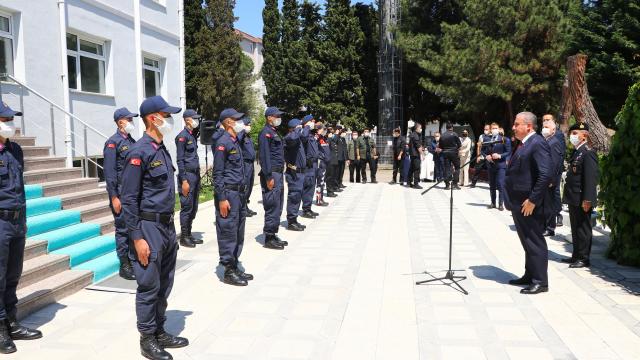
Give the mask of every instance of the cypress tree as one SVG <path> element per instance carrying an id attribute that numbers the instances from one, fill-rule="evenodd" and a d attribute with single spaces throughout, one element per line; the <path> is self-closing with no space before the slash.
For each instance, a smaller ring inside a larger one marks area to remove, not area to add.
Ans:
<path id="1" fill-rule="evenodd" d="M 320 6 L 307 0 L 304 0 L 300 8 L 301 23 L 302 61 L 305 71 L 305 75 L 302 79 L 301 85 L 304 91 L 302 96 L 301 103 L 307 107 L 310 112 L 315 112 L 319 107 L 322 101 L 322 94 L 318 93 L 321 78 L 323 77 L 324 67 L 319 58 L 319 45 L 322 40 L 322 18 L 320 14 Z"/>
<path id="2" fill-rule="evenodd" d="M 379 17 L 378 12 L 373 5 L 368 5 L 361 3 L 357 3 L 354 7 L 354 15 L 358 20 L 359 26 L 363 34 L 363 40 L 361 48 L 358 52 L 360 55 L 358 67 L 358 72 L 363 84 L 363 94 L 366 118 L 366 125 L 372 127 L 376 125 L 378 121 L 379 99 L 378 90 L 378 67 L 377 60 L 379 44 L 379 28 L 378 23 Z"/>
<path id="3" fill-rule="evenodd" d="M 267 90 L 266 103 L 270 106 L 277 106 L 283 104 L 282 87 L 283 72 L 281 46 L 281 33 L 282 29 L 280 13 L 278 7 L 278 0 L 265 0 L 265 6 L 263 10 L 263 51 L 264 61 L 262 69 L 262 74 Z"/>
<path id="4" fill-rule="evenodd" d="M 189 108 L 202 109 L 203 105 L 203 100 L 199 92 L 200 87 L 199 80 L 204 74 L 204 67 L 202 61 L 204 52 L 200 45 L 203 38 L 203 28 L 206 28 L 205 13 L 201 0 L 184 0 L 184 18 L 185 66 L 185 74 L 187 105 Z"/>
<path id="5" fill-rule="evenodd" d="M 306 69 L 304 69 L 302 59 L 303 55 L 303 47 L 300 34 L 300 21 L 298 4 L 297 0 L 284 0 L 282 10 L 283 22 L 281 43 L 282 65 L 284 68 L 282 89 L 283 97 L 281 105 L 286 112 L 291 113 L 296 113 L 298 108 L 301 104 L 301 100 L 304 95 L 304 89 L 301 85 L 305 76 Z"/>

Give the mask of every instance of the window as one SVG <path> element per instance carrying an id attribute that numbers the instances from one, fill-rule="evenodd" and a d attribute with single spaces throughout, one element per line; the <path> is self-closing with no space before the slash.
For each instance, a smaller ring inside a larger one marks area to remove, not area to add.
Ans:
<path id="1" fill-rule="evenodd" d="M 13 35 L 11 17 L 3 15 L 0 15 L 0 73 L 5 73 L 13 75 L 14 71 L 13 54 Z"/>
<path id="2" fill-rule="evenodd" d="M 145 57 L 143 60 L 143 68 L 144 86 L 145 92 L 144 96 L 149 97 L 153 96 L 160 95 L 160 85 L 161 87 L 160 78 L 160 70 L 159 61 Z"/>
<path id="3" fill-rule="evenodd" d="M 66 37 L 67 47 L 67 57 L 69 88 L 88 92 L 104 94 L 106 92 L 105 79 L 105 62 L 104 45 L 80 38 L 77 35 L 68 33 Z"/>

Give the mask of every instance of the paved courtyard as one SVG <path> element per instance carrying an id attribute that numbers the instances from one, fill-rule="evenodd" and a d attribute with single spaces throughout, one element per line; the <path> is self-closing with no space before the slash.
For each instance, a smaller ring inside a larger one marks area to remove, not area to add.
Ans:
<path id="1" fill-rule="evenodd" d="M 438 188 L 422 197 L 417 190 L 383 184 L 350 185 L 328 208 L 315 209 L 322 214 L 317 220 L 300 219 L 308 228 L 299 234 L 281 229 L 281 237 L 291 243 L 285 252 L 266 250 L 260 245 L 263 216 L 257 187 L 250 206 L 260 214 L 248 220 L 242 263 L 257 278 L 246 288 L 236 288 L 221 284 L 216 273 L 217 253 L 212 202 L 202 205 L 193 229 L 204 237 L 205 244 L 194 249 L 180 249 L 178 258 L 188 262 L 178 270 L 169 304 L 167 330 L 190 338 L 191 346 L 170 351 L 176 359 L 534 359 L 640 359 L 640 296 L 632 294 L 640 283 L 640 270 L 620 267 L 596 254 L 593 269 L 571 270 L 558 261 L 571 247 L 561 236 L 549 241 L 550 259 L 549 267 L 550 293 L 533 296 L 519 295 L 519 288 L 505 284 L 523 272 L 523 252 L 508 213 L 485 209 L 489 196 L 485 187 L 455 191 L 454 230 L 454 267 L 469 278 L 461 283 L 471 293 L 467 296 L 444 285 L 414 285 L 418 281 L 430 278 L 422 271 L 437 271 L 447 268 L 449 193 Z M 139 359 L 133 294 L 84 290 L 28 317 L 24 322 L 43 330 L 45 338 L 34 342 L 18 342 L 19 352 L 6 359 Z M 596 243 L 594 251 L 601 253 L 604 245 Z"/>

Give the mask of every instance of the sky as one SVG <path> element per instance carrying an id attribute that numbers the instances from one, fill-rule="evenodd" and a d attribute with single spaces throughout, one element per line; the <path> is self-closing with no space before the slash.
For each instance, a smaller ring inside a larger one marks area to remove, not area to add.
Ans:
<path id="1" fill-rule="evenodd" d="M 235 24 L 235 28 L 257 37 L 262 37 L 263 24 L 262 21 L 262 11 L 264 7 L 264 0 L 236 0 L 235 15 L 238 19 Z M 352 0 L 352 3 L 360 2 L 369 4 L 374 2 L 374 0 Z M 321 0 L 315 0 L 316 3 L 325 3 Z"/>

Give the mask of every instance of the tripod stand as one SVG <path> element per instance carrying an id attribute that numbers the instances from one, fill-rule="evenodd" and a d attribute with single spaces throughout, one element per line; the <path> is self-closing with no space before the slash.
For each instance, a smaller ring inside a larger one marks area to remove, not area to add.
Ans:
<path id="1" fill-rule="evenodd" d="M 210 145 L 204 145 L 205 147 L 205 173 L 202 178 L 201 181 L 202 184 L 208 184 L 212 186 L 213 188 L 213 182 L 212 171 L 214 170 L 209 170 L 208 165 L 208 146 Z"/>

